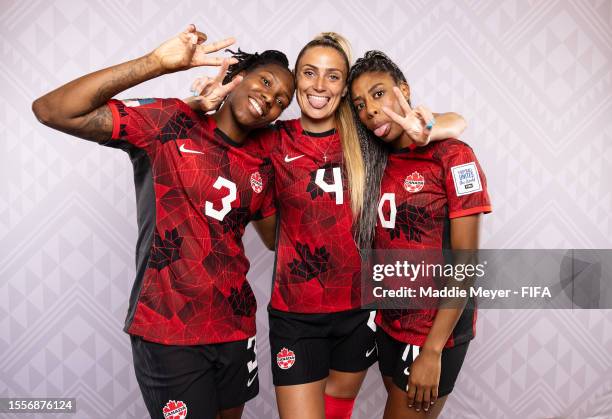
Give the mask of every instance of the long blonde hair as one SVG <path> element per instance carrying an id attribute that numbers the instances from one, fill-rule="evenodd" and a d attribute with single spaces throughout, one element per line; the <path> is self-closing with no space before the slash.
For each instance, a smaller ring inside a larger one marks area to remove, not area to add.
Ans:
<path id="1" fill-rule="evenodd" d="M 341 100 L 340 104 L 335 113 L 335 123 L 341 140 L 345 170 L 347 175 L 349 193 L 354 221 L 359 220 L 363 207 L 365 192 L 365 184 L 366 176 L 363 156 L 357 129 L 357 120 L 349 100 L 350 96 L 347 92 Z M 333 48 L 342 54 L 347 67 L 347 78 L 351 67 L 352 59 L 352 53 L 350 44 L 346 38 L 336 32 L 322 32 L 316 36 L 301 49 L 296 61 L 296 70 L 301 57 L 310 47 L 321 46 Z"/>

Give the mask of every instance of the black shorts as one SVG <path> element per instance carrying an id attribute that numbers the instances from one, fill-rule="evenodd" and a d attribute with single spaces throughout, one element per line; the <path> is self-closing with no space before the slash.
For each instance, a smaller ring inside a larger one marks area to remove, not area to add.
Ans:
<path id="1" fill-rule="evenodd" d="M 188 417 L 214 419 L 218 411 L 239 406 L 256 396 L 259 390 L 255 337 L 245 340 L 218 344 L 187 346 L 164 345 L 143 340 L 140 336 L 131 336 L 132 351 L 136 375 L 145 403 L 151 418 L 164 418 L 164 414 L 167 409 L 181 409 L 186 406 Z"/>
<path id="2" fill-rule="evenodd" d="M 383 376 L 392 377 L 394 384 L 404 391 L 407 390 L 409 368 L 416 357 L 420 348 L 414 345 L 407 344 L 396 340 L 389 335 L 379 327 L 376 333 L 376 337 L 379 354 L 379 368 Z M 469 341 L 450 348 L 446 348 L 442 351 L 440 380 L 438 390 L 438 397 L 442 397 L 451 393 L 460 371 L 468 349 Z"/>
<path id="3" fill-rule="evenodd" d="M 330 369 L 345 372 L 358 372 L 368 369 L 377 359 L 375 336 L 376 326 L 374 322 L 375 311 L 363 310 L 359 309 L 334 313 L 314 314 L 290 313 L 268 308 L 269 318 L 271 357 L 273 380 L 275 386 L 303 384 L 327 378 Z"/>

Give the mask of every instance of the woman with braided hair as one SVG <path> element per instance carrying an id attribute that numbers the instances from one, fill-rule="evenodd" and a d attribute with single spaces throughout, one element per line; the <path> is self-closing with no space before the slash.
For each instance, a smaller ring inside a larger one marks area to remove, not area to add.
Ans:
<path id="1" fill-rule="evenodd" d="M 246 60 L 241 54 L 226 61 L 206 55 L 232 45 L 233 39 L 205 45 L 206 36 L 191 25 L 186 30 L 143 57 L 83 76 L 37 99 L 32 109 L 41 122 L 53 128 L 102 145 L 127 151 L 133 163 L 138 212 L 137 275 L 132 291 L 124 330 L 130 335 L 137 379 L 150 417 L 240 418 L 245 402 L 258 393 L 255 329 L 256 300 L 246 279 L 249 263 L 244 253 L 242 238 L 247 222 L 267 217 L 274 212 L 270 160 L 262 156 L 256 143 L 246 141 L 253 129 L 263 127 L 274 121 L 291 102 L 295 86 L 286 56 L 278 51 L 267 51 Z M 115 100 L 113 96 L 135 85 L 158 76 L 203 65 L 222 65 L 222 71 L 211 81 L 205 94 L 196 104 L 204 112 L 217 108 L 223 98 L 221 108 L 212 116 L 194 111 L 180 99 L 149 99 Z M 232 73 L 227 84 L 222 84 L 229 63 L 240 67 L 240 74 Z"/>
<path id="2" fill-rule="evenodd" d="M 269 307 L 270 340 L 273 375 L 280 417 L 290 419 L 341 419 L 350 418 L 354 402 L 369 366 L 376 362 L 374 311 L 361 310 L 360 256 L 359 249 L 370 246 L 373 217 L 366 218 L 379 197 L 370 197 L 369 187 L 372 170 L 364 164 L 363 154 L 378 149 L 375 143 L 360 143 L 359 122 L 353 112 L 347 93 L 347 80 L 351 58 L 349 42 L 339 34 L 327 32 L 319 35 L 305 45 L 298 55 L 295 66 L 296 95 L 301 111 L 300 119 L 277 122 L 272 128 L 260 131 L 258 142 L 272 162 L 275 181 L 276 215 L 267 220 L 259 233 L 270 239 L 270 247 L 276 250 L 272 295 Z M 433 116 L 423 107 L 411 114 L 411 128 L 422 143 L 460 134 L 465 126 L 463 119 L 455 114 L 438 115 L 435 127 L 423 128 L 423 121 L 433 121 Z M 205 80 L 195 83 L 196 93 L 209 81 Z"/>
<path id="3" fill-rule="evenodd" d="M 378 178 L 375 193 L 380 196 L 380 204 L 371 210 L 381 218 L 376 226 L 373 249 L 451 249 L 474 250 L 478 248 L 480 214 L 492 211 L 485 176 L 472 150 L 467 144 L 455 139 L 432 143 L 418 148 L 407 120 L 412 111 L 410 103 L 410 88 L 403 73 L 394 62 L 381 51 L 369 51 L 352 66 L 348 81 L 352 102 L 363 126 L 379 140 L 382 153 L 376 156 L 369 155 L 365 158 L 376 158 L 378 171 L 373 176 Z M 384 419 L 433 418 L 438 416 L 455 383 L 471 340 L 474 336 L 476 315 L 474 299 L 468 299 L 450 307 L 379 310 L 376 320 L 379 366 L 388 395 Z M 419 222 L 409 218 L 409 212 L 419 213 Z M 465 258 L 471 255 L 467 252 L 460 252 L 454 257 Z M 418 228 L 419 234 L 410 234 L 411 228 Z"/>

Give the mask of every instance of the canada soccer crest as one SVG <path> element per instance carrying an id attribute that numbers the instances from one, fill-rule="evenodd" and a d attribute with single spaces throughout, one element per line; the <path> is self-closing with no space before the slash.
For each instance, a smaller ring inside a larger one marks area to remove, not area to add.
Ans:
<path id="1" fill-rule="evenodd" d="M 257 193 L 261 193 L 263 189 L 263 181 L 261 176 L 259 172 L 255 172 L 251 174 L 250 181 L 252 189 Z"/>
<path id="2" fill-rule="evenodd" d="M 295 362 L 295 356 L 294 352 L 286 348 L 282 348 L 282 349 L 277 355 L 277 364 L 281 369 L 286 370 L 292 367 Z"/>
<path id="3" fill-rule="evenodd" d="M 185 419 L 187 416 L 187 406 L 181 401 L 169 400 L 167 404 L 163 407 L 163 417 L 166 419 Z"/>
<path id="4" fill-rule="evenodd" d="M 421 191 L 423 188 L 425 181 L 424 177 L 416 171 L 409 175 L 408 175 L 404 181 L 404 187 L 406 191 L 413 193 Z"/>

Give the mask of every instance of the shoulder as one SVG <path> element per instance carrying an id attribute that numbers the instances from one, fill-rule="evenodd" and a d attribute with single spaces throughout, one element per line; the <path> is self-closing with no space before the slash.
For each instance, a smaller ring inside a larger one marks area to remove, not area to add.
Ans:
<path id="1" fill-rule="evenodd" d="M 456 138 L 452 138 L 435 142 L 426 148 L 429 148 L 433 159 L 438 161 L 443 164 L 451 162 L 457 159 L 468 159 L 475 160 L 476 158 L 473 150 L 470 145 Z"/>

